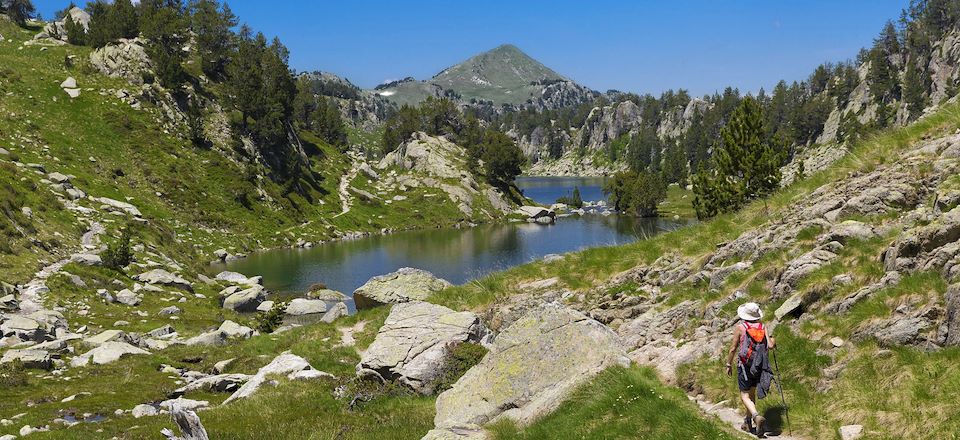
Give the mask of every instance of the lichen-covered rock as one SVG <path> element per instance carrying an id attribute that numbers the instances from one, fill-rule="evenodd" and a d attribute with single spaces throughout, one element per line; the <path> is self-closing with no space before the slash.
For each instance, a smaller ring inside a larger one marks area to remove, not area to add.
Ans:
<path id="1" fill-rule="evenodd" d="M 547 304 L 530 311 L 499 334 L 487 355 L 448 390 L 437 397 L 435 427 L 446 429 L 484 424 L 507 416 L 521 424 L 526 424 L 548 413 L 557 407 L 571 391 L 608 367 L 629 365 L 629 361 L 617 335 L 608 328 L 577 311 L 554 304 Z"/>
<path id="2" fill-rule="evenodd" d="M 134 277 L 137 280 L 146 283 L 163 285 L 178 288 L 192 292 L 192 283 L 179 276 L 162 269 L 154 269 L 138 275 Z"/>
<path id="3" fill-rule="evenodd" d="M 393 273 L 372 278 L 362 286 L 354 291 L 354 299 L 357 309 L 366 309 L 387 304 L 395 304 L 417 300 L 424 300 L 430 295 L 452 285 L 447 281 L 436 277 L 432 274 L 422 270 L 410 268 L 402 268 Z"/>
<path id="4" fill-rule="evenodd" d="M 479 342 L 486 332 L 477 315 L 470 312 L 457 312 L 442 306 L 417 301 L 394 305 L 384 324 L 380 329 L 374 341 L 364 353 L 357 367 L 358 375 L 371 374 L 386 380 L 395 380 L 422 394 L 431 394 L 448 360 L 449 349 L 451 345 L 463 342 Z"/>

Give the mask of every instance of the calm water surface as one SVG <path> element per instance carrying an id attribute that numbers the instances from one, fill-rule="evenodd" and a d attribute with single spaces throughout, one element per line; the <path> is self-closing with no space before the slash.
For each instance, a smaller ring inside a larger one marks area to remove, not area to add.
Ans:
<path id="1" fill-rule="evenodd" d="M 372 277 L 392 272 L 402 267 L 413 267 L 426 270 L 455 284 L 460 284 L 491 272 L 530 262 L 549 254 L 570 252 L 592 247 L 624 244 L 682 226 L 683 222 L 661 219 L 638 219 L 616 216 L 587 215 L 558 218 L 556 224 L 547 226 L 535 224 L 517 223 L 486 225 L 465 229 L 440 229 L 404 232 L 383 236 L 373 236 L 355 240 L 326 243 L 310 249 L 285 249 L 262 252 L 217 268 L 237 271 L 250 276 L 262 274 L 266 288 L 279 293 L 297 293 L 305 291 L 313 283 L 324 282 L 329 288 L 349 294 Z M 553 202 L 555 194 L 580 185 L 584 200 L 595 200 L 601 197 L 587 197 L 588 191 L 599 191 L 600 183 L 588 186 L 585 179 L 551 178 L 532 178 L 519 181 L 527 196 L 541 203 Z M 552 186 L 546 185 L 551 179 L 556 183 Z"/>

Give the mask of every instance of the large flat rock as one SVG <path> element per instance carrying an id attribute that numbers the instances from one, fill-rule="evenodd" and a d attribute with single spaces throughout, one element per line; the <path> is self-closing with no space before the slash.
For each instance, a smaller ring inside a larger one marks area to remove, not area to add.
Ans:
<path id="1" fill-rule="evenodd" d="M 367 349 L 357 367 L 358 374 L 374 374 L 386 380 L 395 380 L 422 394 L 432 393 L 446 363 L 451 345 L 464 342 L 478 342 L 486 332 L 478 317 L 470 312 L 457 312 L 442 306 L 418 301 L 394 305 L 374 341 Z"/>
<path id="2" fill-rule="evenodd" d="M 424 300 L 430 295 L 452 285 L 447 281 L 436 277 L 432 274 L 422 270 L 411 268 L 402 268 L 390 274 L 374 277 L 354 292 L 354 299 L 357 309 L 367 309 L 386 304 L 395 304 L 418 300 Z"/>
<path id="3" fill-rule="evenodd" d="M 629 361 L 618 337 L 611 329 L 577 311 L 554 304 L 547 304 L 530 310 L 496 337 L 488 354 L 449 389 L 437 398 L 435 422 L 437 428 L 448 430 L 486 424 L 507 416 L 524 426 L 553 410 L 573 391 L 609 366 L 629 366 Z"/>

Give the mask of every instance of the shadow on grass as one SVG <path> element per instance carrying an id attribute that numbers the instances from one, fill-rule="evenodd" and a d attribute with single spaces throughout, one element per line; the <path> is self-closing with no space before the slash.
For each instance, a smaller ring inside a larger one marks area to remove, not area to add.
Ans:
<path id="1" fill-rule="evenodd" d="M 765 427 L 769 435 L 781 435 L 788 427 L 785 421 L 788 417 L 786 408 L 780 405 L 778 405 L 766 409 L 764 412 L 764 416 L 766 420 Z"/>

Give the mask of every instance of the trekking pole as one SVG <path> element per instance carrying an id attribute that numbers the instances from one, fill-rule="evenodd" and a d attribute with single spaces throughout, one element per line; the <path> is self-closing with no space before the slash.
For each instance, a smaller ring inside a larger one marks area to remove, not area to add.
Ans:
<path id="1" fill-rule="evenodd" d="M 785 399 L 782 381 L 782 378 L 777 360 L 776 354 L 776 350 L 772 350 L 774 363 L 777 379 L 777 385 L 781 396 L 781 400 L 784 408 L 784 413 L 787 424 L 788 430 L 788 434 L 792 436 L 792 426 L 789 419 L 789 409 Z"/>

